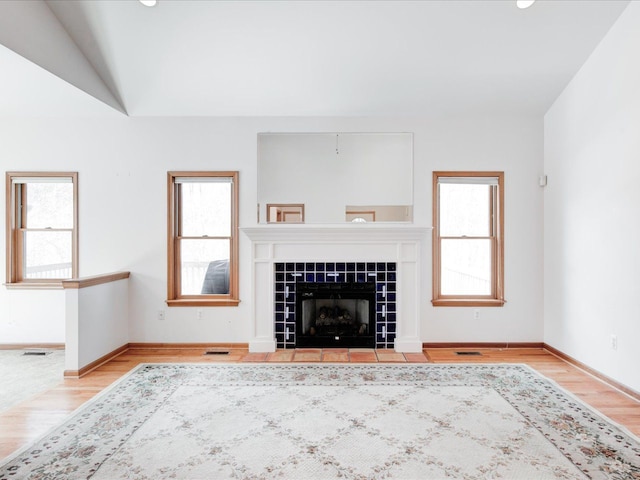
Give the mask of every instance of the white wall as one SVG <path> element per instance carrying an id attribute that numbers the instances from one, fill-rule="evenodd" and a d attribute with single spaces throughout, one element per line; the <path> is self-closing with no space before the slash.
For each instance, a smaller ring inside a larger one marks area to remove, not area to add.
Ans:
<path id="1" fill-rule="evenodd" d="M 7 291 L 4 287 L 0 287 L 0 345 L 5 344 L 43 344 L 48 343 L 63 344 L 65 340 L 65 298 L 63 290 L 17 290 Z"/>
<path id="2" fill-rule="evenodd" d="M 582 362 L 640 392 L 640 376 L 637 369 L 640 364 L 640 190 L 640 46 L 640 2 L 631 2 L 617 22 L 545 116 L 545 168 L 549 181 L 544 200 L 545 256 L 545 323 L 545 342 Z M 611 349 L 610 337 L 617 334 L 618 350 Z"/>
<path id="3" fill-rule="evenodd" d="M 472 309 L 449 307 L 431 308 L 431 256 L 428 250 L 422 260 L 424 294 L 421 308 L 423 341 L 465 342 L 482 341 L 542 341 L 542 193 L 536 182 L 542 168 L 542 120 L 537 118 L 488 116 L 477 118 L 135 118 L 106 119 L 90 118 L 26 118 L 0 119 L 0 164 L 3 170 L 70 170 L 79 172 L 79 196 L 80 276 L 86 276 L 115 271 L 130 271 L 129 292 L 130 342 L 249 342 L 252 311 L 250 241 L 242 234 L 240 240 L 240 307 L 206 308 L 198 321 L 195 308 L 166 307 L 166 172 L 170 170 L 240 170 L 240 226 L 256 226 L 256 157 L 258 132 L 285 132 L 384 131 L 414 132 L 415 186 L 414 223 L 419 226 L 431 226 L 431 174 L 434 169 L 478 169 L 505 170 L 506 191 L 505 266 L 507 304 L 502 308 L 482 308 L 479 320 L 473 320 Z M 5 331 L 8 318 L 7 300 L 17 292 L 0 289 L 0 332 Z M 158 310 L 166 310 L 166 320 L 158 321 Z M 0 237 L 0 250 L 4 250 L 4 236 Z"/>
<path id="4" fill-rule="evenodd" d="M 431 186 L 433 170 L 501 170 L 505 172 L 505 296 L 507 303 L 502 307 L 478 307 L 479 319 L 474 318 L 474 308 L 464 307 L 427 307 L 423 319 L 423 340 L 430 342 L 541 342 L 543 337 L 542 311 L 543 239 L 542 224 L 543 192 L 537 180 L 542 171 L 543 127 L 541 119 L 508 119 L 498 122 L 489 118 L 472 118 L 461 120 L 440 120 L 429 126 L 416 142 L 415 148 L 426 161 L 416 164 L 416 190 L 424 190 L 415 204 L 432 209 Z M 431 300 L 431 252 L 427 252 L 425 277 L 423 284 L 429 288 L 424 295 Z M 415 211 L 415 220 L 429 219 L 426 224 L 431 225 L 431 211 Z"/>
<path id="5" fill-rule="evenodd" d="M 104 356 L 129 343 L 128 298 L 128 279 L 122 279 L 117 281 L 95 285 L 79 289 L 65 289 L 66 350 L 65 357 L 65 371 L 78 371 Z"/>

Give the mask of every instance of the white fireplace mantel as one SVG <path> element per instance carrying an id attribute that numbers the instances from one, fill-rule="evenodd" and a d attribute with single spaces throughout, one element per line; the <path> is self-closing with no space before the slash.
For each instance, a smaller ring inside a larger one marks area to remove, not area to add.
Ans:
<path id="1" fill-rule="evenodd" d="M 403 223 L 347 223 L 330 225 L 322 224 L 272 224 L 240 229 L 253 241 L 312 241 L 325 240 L 338 242 L 343 241 L 390 241 L 394 242 L 400 240 L 408 241 L 423 240 L 431 233 L 432 228 L 417 227 Z"/>
<path id="2" fill-rule="evenodd" d="M 397 352 L 419 352 L 423 349 L 420 333 L 421 258 L 430 236 L 431 228 L 402 224 L 355 224 L 318 225 L 302 224 L 298 225 L 266 225 L 240 229 L 252 241 L 252 265 L 253 307 L 252 331 L 249 346 L 250 352 L 273 352 L 276 348 L 274 329 L 274 262 L 395 262 L 397 266 L 397 334 L 394 347 Z"/>

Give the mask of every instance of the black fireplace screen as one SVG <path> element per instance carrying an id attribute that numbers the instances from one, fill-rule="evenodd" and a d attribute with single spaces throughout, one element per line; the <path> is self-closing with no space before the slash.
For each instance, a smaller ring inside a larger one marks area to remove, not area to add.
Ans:
<path id="1" fill-rule="evenodd" d="M 375 347 L 375 282 L 349 283 L 311 283 L 299 282 L 296 286 L 297 295 L 296 316 L 296 347 L 330 347 L 334 346 L 351 347 Z"/>

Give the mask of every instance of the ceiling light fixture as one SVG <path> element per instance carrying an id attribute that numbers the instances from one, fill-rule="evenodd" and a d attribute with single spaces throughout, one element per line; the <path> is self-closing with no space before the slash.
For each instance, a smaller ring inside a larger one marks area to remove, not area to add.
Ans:
<path id="1" fill-rule="evenodd" d="M 525 9 L 528 8 L 534 4 L 536 0 L 517 0 L 516 3 L 517 7 L 521 9 Z"/>
<path id="2" fill-rule="evenodd" d="M 148 7 L 152 7 L 156 5 L 157 4 L 157 0 L 139 0 L 139 2 L 143 5 Z"/>

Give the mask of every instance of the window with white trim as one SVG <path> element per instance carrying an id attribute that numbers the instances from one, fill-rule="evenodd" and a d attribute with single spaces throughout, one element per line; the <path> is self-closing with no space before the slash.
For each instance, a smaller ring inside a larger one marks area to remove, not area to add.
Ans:
<path id="1" fill-rule="evenodd" d="M 504 199 L 504 172 L 433 172 L 433 222 L 434 227 L 433 242 L 433 297 L 432 302 L 434 306 L 502 306 L 504 302 L 504 227 L 503 223 Z"/>
<path id="2" fill-rule="evenodd" d="M 6 230 L 7 236 L 7 286 L 51 286 L 60 284 L 61 280 L 77 277 L 78 270 L 77 195 L 77 172 L 6 172 L 7 208 Z"/>
<path id="3" fill-rule="evenodd" d="M 168 172 L 168 292 L 167 305 L 172 306 L 233 306 L 239 303 L 238 284 L 238 172 Z"/>

